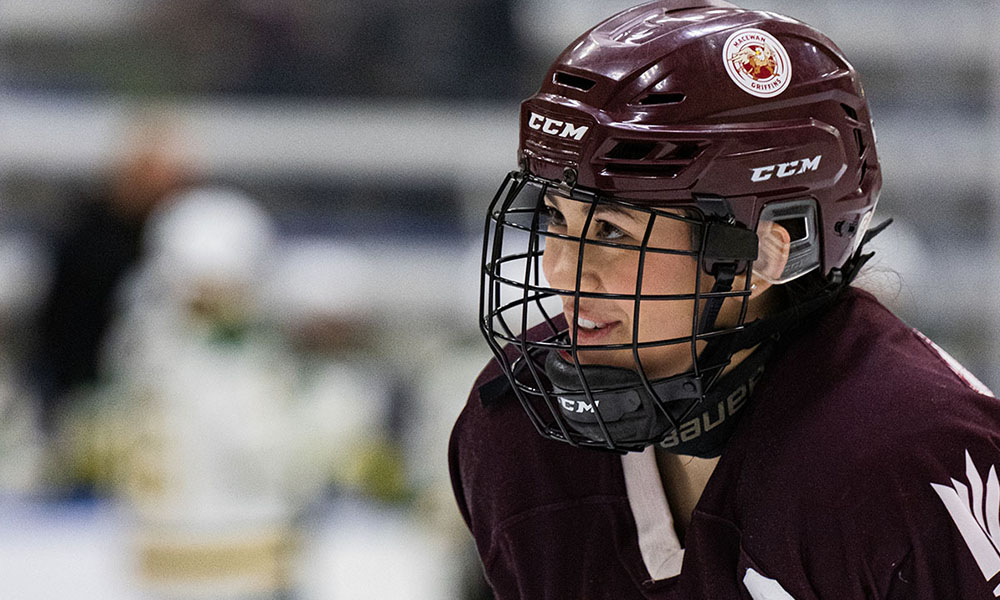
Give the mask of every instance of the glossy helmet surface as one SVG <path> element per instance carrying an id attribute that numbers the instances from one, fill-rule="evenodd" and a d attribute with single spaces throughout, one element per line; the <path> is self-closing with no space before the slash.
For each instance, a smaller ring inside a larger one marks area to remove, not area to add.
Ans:
<path id="1" fill-rule="evenodd" d="M 713 312 L 727 296 L 745 302 L 738 323 L 720 331 L 703 314 L 693 321 L 689 338 L 661 343 L 690 343 L 694 363 L 689 372 L 656 381 L 645 374 L 636 353 L 634 383 L 603 384 L 610 391 L 638 388 L 639 400 L 606 397 L 602 409 L 590 410 L 601 400 L 578 361 L 568 361 L 582 382 L 578 394 L 593 420 L 590 427 L 567 421 L 568 394 L 553 382 L 545 357 L 561 349 L 564 357 L 576 355 L 574 324 L 567 325 L 548 299 L 597 296 L 580 289 L 548 287 L 541 266 L 547 232 L 542 197 L 554 192 L 593 204 L 620 204 L 653 217 L 687 220 L 693 228 L 691 255 L 697 257 L 703 276 L 732 278 L 755 264 L 758 225 L 766 221 L 784 224 L 791 234 L 790 253 L 783 271 L 768 280 L 780 284 L 815 270 L 829 277 L 854 256 L 871 219 L 882 182 L 868 106 L 857 73 L 832 41 L 805 23 L 773 13 L 742 9 L 720 0 L 661 0 L 629 9 L 607 19 L 579 37 L 553 62 L 538 93 L 521 103 L 519 171 L 509 174 L 490 207 L 484 249 L 481 327 L 533 423 L 543 435 L 575 444 L 621 450 L 636 450 L 669 436 L 700 401 L 730 356 L 709 369 L 695 343 L 741 329 L 749 290 L 717 285 L 708 295 L 698 288 L 680 300 L 694 301 L 697 312 Z M 617 429 L 608 424 L 631 409 L 659 414 L 657 426 Z M 582 266 L 588 234 L 577 238 Z M 660 298 L 642 296 L 638 281 L 634 301 Z M 634 251 L 649 253 L 644 241 Z"/>

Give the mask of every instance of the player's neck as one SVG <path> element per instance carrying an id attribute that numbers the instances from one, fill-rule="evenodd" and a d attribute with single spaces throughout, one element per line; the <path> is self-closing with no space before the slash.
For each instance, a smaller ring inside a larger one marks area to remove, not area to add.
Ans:
<path id="1" fill-rule="evenodd" d="M 661 449 L 656 449 L 657 466 L 674 522 L 675 529 L 682 544 L 694 509 L 718 461 L 718 458 L 704 459 L 674 454 Z"/>

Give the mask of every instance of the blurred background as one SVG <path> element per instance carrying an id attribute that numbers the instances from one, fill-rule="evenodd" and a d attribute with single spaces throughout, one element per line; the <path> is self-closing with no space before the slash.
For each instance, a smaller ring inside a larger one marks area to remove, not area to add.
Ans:
<path id="1" fill-rule="evenodd" d="M 515 166 L 518 101 L 534 92 L 550 60 L 582 30 L 633 2 L 565 0 L 374 0 L 360 4 L 322 0 L 1 0 L 0 5 L 0 576 L 0 598 L 132 598 L 487 599 L 472 546 L 451 499 L 445 454 L 448 434 L 474 376 L 489 357 L 475 325 L 482 212 L 505 172 Z M 790 14 L 816 26 L 836 40 L 862 74 L 878 132 L 885 184 L 875 222 L 892 215 L 897 222 L 873 244 L 882 252 L 861 282 L 995 389 L 1000 386 L 1000 304 L 992 297 L 1000 282 L 1000 130 L 1000 12 L 995 2 L 749 0 L 742 5 Z"/>

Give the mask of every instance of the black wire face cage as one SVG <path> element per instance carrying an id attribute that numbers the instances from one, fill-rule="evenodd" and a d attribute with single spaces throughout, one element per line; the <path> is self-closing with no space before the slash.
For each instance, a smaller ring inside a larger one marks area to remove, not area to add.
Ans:
<path id="1" fill-rule="evenodd" d="M 507 175 L 490 205 L 484 235 L 480 320 L 481 330 L 533 425 L 542 436 L 580 446 L 619 451 L 638 451 L 671 435 L 702 403 L 704 395 L 730 361 L 726 340 L 744 326 L 751 279 L 733 291 L 735 275 L 750 272 L 757 250 L 757 236 L 712 205 L 693 197 L 682 209 L 646 206 L 573 188 L 518 171 Z M 607 285 L 591 283 L 584 270 L 610 256 L 616 257 L 611 268 L 628 265 L 627 274 L 617 270 L 613 276 L 618 283 L 628 277 L 626 289 L 609 289 Z M 621 317 L 614 335 L 594 335 L 595 323 L 587 320 L 586 306 L 613 305 Z M 690 266 L 676 278 L 689 282 L 692 289 L 676 290 L 650 279 L 656 262 Z M 543 268 L 547 242 L 550 250 L 558 247 L 563 268 L 558 288 L 550 284 Z M 651 329 L 684 332 L 656 339 L 639 326 L 658 314 L 683 314 L 670 325 Z M 691 231 L 675 248 L 657 245 L 664 226 L 676 230 L 679 223 Z M 626 236 L 605 221 L 607 214 L 627 214 L 634 225 Z M 715 320 L 725 299 L 738 302 L 738 311 L 727 310 L 730 322 L 717 328 Z M 653 365 L 669 353 L 679 372 L 666 372 Z M 564 266 L 575 259 L 575 271 Z"/>

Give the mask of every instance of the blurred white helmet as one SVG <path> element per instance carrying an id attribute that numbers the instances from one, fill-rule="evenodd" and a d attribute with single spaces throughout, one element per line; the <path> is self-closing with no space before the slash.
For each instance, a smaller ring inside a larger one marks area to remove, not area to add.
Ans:
<path id="1" fill-rule="evenodd" d="M 150 263 L 171 292 L 186 298 L 204 288 L 251 291 L 257 288 L 268 274 L 276 240 L 275 230 L 271 217 L 252 198 L 237 190 L 219 187 L 205 187 L 185 191 L 168 200 L 150 219 L 146 236 Z"/>

